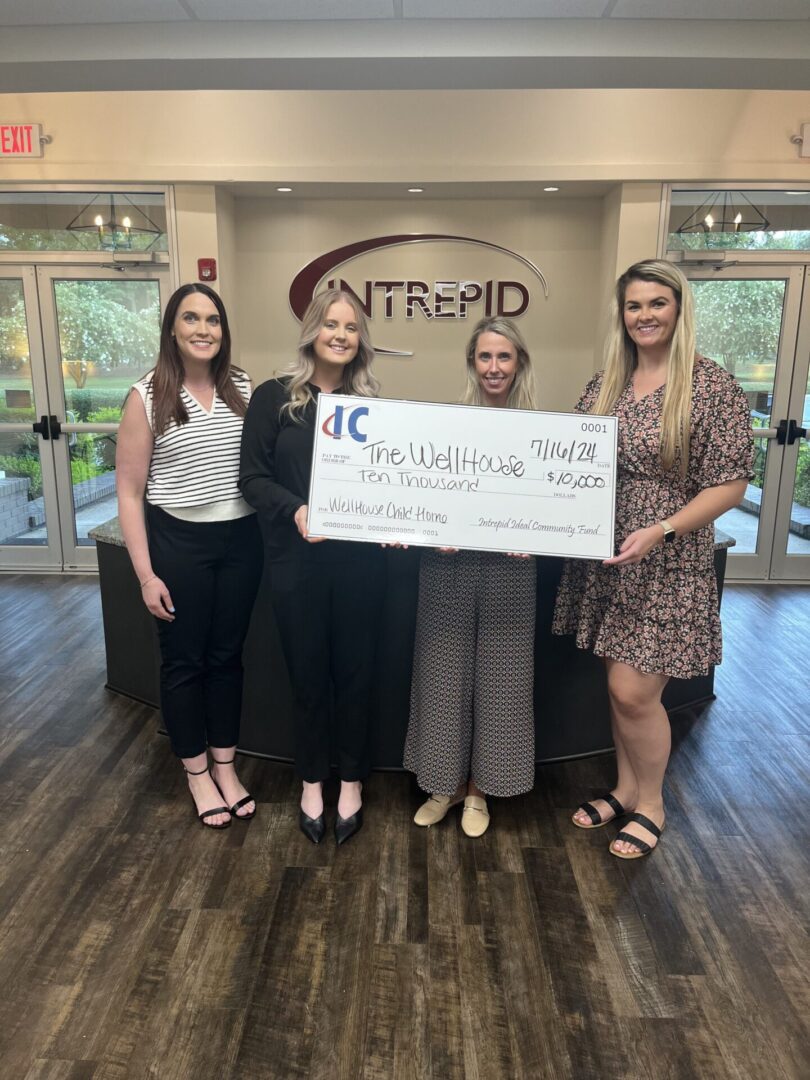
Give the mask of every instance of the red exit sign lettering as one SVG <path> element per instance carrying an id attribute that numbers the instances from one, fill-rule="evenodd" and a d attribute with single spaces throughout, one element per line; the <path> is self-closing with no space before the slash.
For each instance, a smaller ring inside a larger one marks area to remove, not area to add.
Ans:
<path id="1" fill-rule="evenodd" d="M 41 140 L 42 124 L 0 122 L 0 159 L 43 157 L 43 144 Z"/>

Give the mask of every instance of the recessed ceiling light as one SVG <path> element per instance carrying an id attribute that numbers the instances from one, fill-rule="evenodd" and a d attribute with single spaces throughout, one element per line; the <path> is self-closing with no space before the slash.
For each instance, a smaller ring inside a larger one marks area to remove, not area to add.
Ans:
<path id="1" fill-rule="evenodd" d="M 547 186 L 542 189 L 546 192 L 554 192 L 559 191 L 559 187 L 555 186 Z"/>
<path id="2" fill-rule="evenodd" d="M 789 190 L 784 192 L 787 195 L 794 196 L 798 196 L 810 194 L 810 192 L 804 191 L 799 191 Z"/>
<path id="3" fill-rule="evenodd" d="M 407 189 L 409 193 L 421 193 L 425 190 L 424 189 L 420 187 L 412 187 Z"/>
<path id="4" fill-rule="evenodd" d="M 285 192 L 283 193 L 291 192 L 293 189 L 290 187 L 277 187 L 277 191 L 280 192 Z"/>

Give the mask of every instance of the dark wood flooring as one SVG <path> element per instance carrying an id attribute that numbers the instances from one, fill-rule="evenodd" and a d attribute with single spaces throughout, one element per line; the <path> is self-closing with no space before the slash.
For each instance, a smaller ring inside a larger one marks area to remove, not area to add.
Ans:
<path id="1" fill-rule="evenodd" d="M 680 715 L 668 792 L 668 828 L 653 858 L 624 863 L 606 853 L 613 827 L 587 834 L 568 825 L 573 805 L 611 780 L 611 757 L 541 768 L 533 795 L 494 803 L 492 829 L 478 842 L 463 837 L 456 816 L 428 832 L 409 823 L 420 798 L 407 775 L 376 774 L 367 785 L 367 827 L 345 847 L 310 845 L 296 829 L 297 784 L 289 767 L 247 759 L 241 771 L 260 803 L 256 820 L 216 834 L 197 825 L 180 771 L 149 709 L 103 691 L 104 655 L 95 578 L 6 576 L 0 580 L 0 1071 L 1 1080 L 180 1080 L 542 1078 L 566 1080 L 778 1080 L 807 1076 L 810 987 L 806 929 L 810 589 L 729 587 L 724 600 L 727 659 L 717 675 L 717 700 L 699 716 Z"/>

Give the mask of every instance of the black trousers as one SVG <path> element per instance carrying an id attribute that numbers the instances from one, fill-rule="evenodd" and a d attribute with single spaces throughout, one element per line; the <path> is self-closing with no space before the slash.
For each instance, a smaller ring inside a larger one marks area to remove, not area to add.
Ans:
<path id="1" fill-rule="evenodd" d="M 295 715 L 295 761 L 297 774 L 308 783 L 329 779 L 331 761 L 335 760 L 341 780 L 361 780 L 370 772 L 369 727 L 374 676 L 374 661 L 385 568 L 381 550 L 374 545 L 352 545 L 366 550 L 343 553 L 336 542 L 327 542 L 296 555 L 272 559 L 270 570 L 274 611 L 293 691 Z"/>
<path id="2" fill-rule="evenodd" d="M 149 546 L 153 569 L 168 587 L 175 607 L 174 623 L 156 619 L 161 651 L 160 691 L 162 715 L 176 756 L 186 759 L 203 753 L 207 747 L 231 747 L 238 743 L 242 696 L 242 650 L 263 565 L 263 549 L 255 515 L 224 522 L 185 522 L 147 503 Z"/>

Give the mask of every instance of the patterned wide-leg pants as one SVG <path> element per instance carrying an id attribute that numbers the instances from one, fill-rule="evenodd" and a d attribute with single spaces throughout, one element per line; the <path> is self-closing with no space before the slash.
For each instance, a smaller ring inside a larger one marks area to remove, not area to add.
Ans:
<path id="1" fill-rule="evenodd" d="M 434 794 L 451 794 L 470 778 L 486 795 L 511 796 L 531 790 L 534 780 L 534 725 L 533 688 L 536 566 L 534 559 L 516 559 L 502 554 L 461 551 L 453 555 L 429 551 L 422 556 L 409 725 L 405 745 L 404 766 L 415 773 L 420 788 Z"/>

